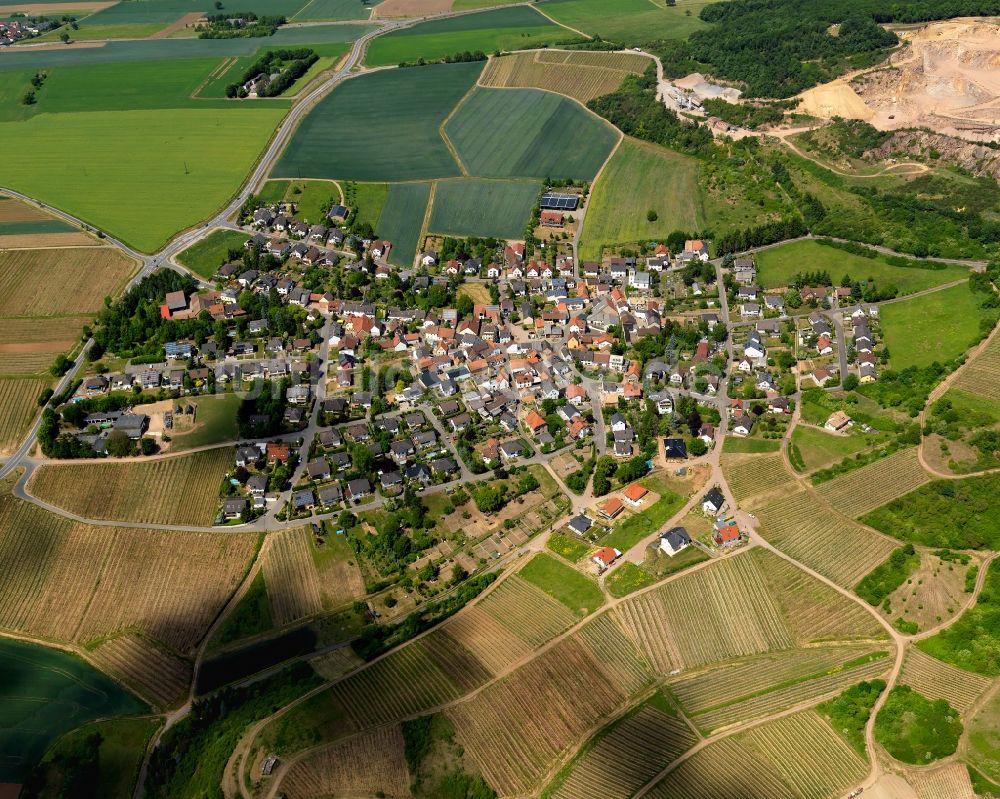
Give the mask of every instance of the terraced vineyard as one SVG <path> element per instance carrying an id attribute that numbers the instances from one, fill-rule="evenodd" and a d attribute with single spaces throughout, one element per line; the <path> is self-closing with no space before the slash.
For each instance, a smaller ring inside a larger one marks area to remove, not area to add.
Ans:
<path id="1" fill-rule="evenodd" d="M 0 319 L 0 375 L 29 375 L 46 373 L 57 353 L 70 351 L 80 336 L 83 326 L 90 321 L 89 317 L 68 316 L 43 319 Z"/>
<path id="2" fill-rule="evenodd" d="M 586 751 L 573 766 L 565 781 L 551 794 L 554 799 L 591 799 L 596 796 L 612 799 L 626 799 L 654 776 L 663 765 L 672 761 L 697 742 L 696 736 L 682 720 L 647 705 L 619 722 Z"/>
<path id="3" fill-rule="evenodd" d="M 590 652 L 607 671 L 616 684 L 621 686 L 630 694 L 634 693 L 649 684 L 652 674 L 651 668 L 615 618 L 609 614 L 603 614 L 581 628 L 577 635 Z"/>
<path id="4" fill-rule="evenodd" d="M 522 793 L 535 786 L 551 763 L 595 725 L 616 710 L 627 697 L 575 636 L 562 641 L 507 677 L 490 685 L 477 695 L 446 710 L 446 714 L 455 725 L 457 739 L 476 763 L 491 786 L 501 795 Z"/>
<path id="5" fill-rule="evenodd" d="M 832 729 L 825 721 L 812 711 L 805 711 L 761 725 L 748 731 L 713 743 L 682 763 L 655 786 L 648 795 L 654 799 L 703 799 L 707 797 L 745 797 L 749 799 L 825 799 L 843 792 L 867 774 L 867 765 Z"/>
<path id="6" fill-rule="evenodd" d="M 312 556 L 311 532 L 304 527 L 270 534 L 262 554 L 262 565 L 271 612 L 275 625 L 280 626 L 302 618 L 322 612 L 323 606 L 318 575 Z"/>
<path id="7" fill-rule="evenodd" d="M 930 480 L 919 464 L 916 448 L 909 448 L 820 484 L 817 488 L 818 493 L 838 511 L 854 519 L 914 490 Z"/>
<path id="8" fill-rule="evenodd" d="M 404 743 L 399 724 L 370 731 L 321 749 L 294 763 L 280 784 L 286 795 L 305 799 L 332 796 L 355 796 L 376 795 L 395 797 L 409 796 L 410 780 L 403 753 Z"/>
<path id="9" fill-rule="evenodd" d="M 696 714 L 727 705 L 740 699 L 767 691 L 786 683 L 822 673 L 871 652 L 873 647 L 864 645 L 816 647 L 766 655 L 719 667 L 708 672 L 671 682 L 670 690 L 687 714 Z"/>
<path id="10" fill-rule="evenodd" d="M 514 53 L 491 58 L 480 78 L 479 85 L 497 88 L 536 88 L 563 94 L 585 103 L 594 98 L 617 90 L 628 74 L 640 74 L 652 63 L 649 58 L 632 53 L 575 52 L 571 51 L 542 50 L 532 52 Z"/>
<path id="11" fill-rule="evenodd" d="M 944 699 L 953 707 L 964 714 L 980 696 L 991 686 L 991 679 L 946 664 L 914 647 L 908 651 L 900 679 L 901 683 L 909 686 L 931 700 Z"/>
<path id="12" fill-rule="evenodd" d="M 763 455 L 724 455 L 722 459 L 722 468 L 734 496 L 739 503 L 753 506 L 753 498 L 789 489 L 794 483 L 794 477 L 786 470 L 780 453 Z"/>
<path id="13" fill-rule="evenodd" d="M 907 780 L 912 786 L 920 799 L 975 799 L 978 795 L 974 790 L 970 780 L 967 768 L 962 763 L 949 763 L 933 770 L 917 769 L 913 770 L 907 774 Z"/>
<path id="14" fill-rule="evenodd" d="M 732 658 L 791 648 L 793 644 L 784 616 L 771 593 L 756 559 L 741 555 L 679 578 L 621 604 L 615 610 L 619 620 L 659 673 L 666 674 L 674 670 Z"/>
<path id="15" fill-rule="evenodd" d="M 162 708 L 170 707 L 187 695 L 192 679 L 192 669 L 188 662 L 167 654 L 139 636 L 125 635 L 102 644 L 90 654 L 90 659 L 101 669 Z"/>
<path id="16" fill-rule="evenodd" d="M 739 722 L 767 717 L 803 702 L 814 700 L 839 692 L 850 685 L 879 676 L 888 671 L 893 663 L 885 654 L 868 662 L 851 665 L 849 661 L 840 664 L 841 668 L 831 667 L 827 673 L 814 673 L 811 679 L 783 687 L 779 685 L 766 693 L 759 695 L 744 694 L 747 698 L 720 706 L 694 715 L 692 719 L 701 731 L 710 732 Z"/>
<path id="17" fill-rule="evenodd" d="M 482 610 L 478 604 L 465 609 L 443 625 L 441 634 L 450 638 L 458 645 L 462 646 L 477 656 L 484 665 L 495 672 L 505 669 L 532 650 L 530 646 L 492 616 Z"/>
<path id="18" fill-rule="evenodd" d="M 952 386 L 993 400 L 1000 395 L 1000 334 L 995 334 L 978 354 L 965 364 Z"/>
<path id="19" fill-rule="evenodd" d="M 233 450 L 227 446 L 187 455 L 135 462 L 114 462 L 44 465 L 35 470 L 26 488 L 32 496 L 84 518 L 133 522 L 203 526 L 211 525 L 216 515 L 218 503 L 218 486 L 233 463 Z"/>
<path id="20" fill-rule="evenodd" d="M 34 505 L 4 495 L 0 497 L 0 581 L 5 587 L 5 601 L 0 607 L 0 627 L 51 639 L 84 643 L 127 631 L 138 631 L 182 653 L 192 650 L 239 582 L 257 546 L 257 535 L 166 532 L 124 528 L 107 528 L 80 524 L 48 513 Z"/>
<path id="21" fill-rule="evenodd" d="M 776 500 L 758 510 L 762 535 L 777 548 L 826 577 L 845 587 L 853 587 L 858 581 L 886 559 L 896 546 L 891 540 L 875 534 L 822 506 L 804 489 Z"/>
<path id="22" fill-rule="evenodd" d="M 511 575 L 493 591 L 478 606 L 480 610 L 504 626 L 512 633 L 532 647 L 540 645 L 551 639 L 575 623 L 576 618 L 568 608 L 538 588 L 516 575 Z"/>

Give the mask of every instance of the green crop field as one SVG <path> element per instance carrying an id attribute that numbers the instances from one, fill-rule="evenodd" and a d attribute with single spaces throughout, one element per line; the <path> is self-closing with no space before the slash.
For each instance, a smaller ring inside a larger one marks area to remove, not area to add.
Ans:
<path id="1" fill-rule="evenodd" d="M 76 232 L 78 229 L 59 219 L 40 219 L 36 220 L 9 222 L 0 222 L 0 236 Z"/>
<path id="2" fill-rule="evenodd" d="M 590 199 L 583 231 L 580 258 L 587 260 L 599 259 L 602 246 L 661 240 L 674 230 L 699 230 L 702 225 L 697 179 L 698 165 L 695 159 L 632 139 L 625 139 L 614 154 L 599 178 Z M 653 222 L 647 221 L 648 210 L 656 211 L 657 219 Z"/>
<path id="3" fill-rule="evenodd" d="M 153 251 L 180 230 L 199 222 L 223 206 L 238 188 L 281 117 L 285 109 L 258 107 L 224 115 L 215 110 L 174 109 L 125 112 L 63 113 L 56 120 L 44 114 L 22 122 L 0 123 L 0 148 L 12 153 L 26 141 L 32 142 L 32 159 L 8 159 L 0 170 L 1 183 L 75 215 L 145 251 Z"/>
<path id="4" fill-rule="evenodd" d="M 796 241 L 757 254 L 760 284 L 765 288 L 787 287 L 797 273 L 820 271 L 827 271 L 838 286 L 843 276 L 848 275 L 855 280 L 873 279 L 879 287 L 883 288 L 891 284 L 897 287 L 900 295 L 913 293 L 968 277 L 968 270 L 960 266 L 946 266 L 940 269 L 927 269 L 893 266 L 882 257 L 868 258 L 814 241 Z"/>
<path id="5" fill-rule="evenodd" d="M 407 268 L 412 266 L 415 256 L 432 185 L 428 183 L 391 184 L 376 228 L 377 235 L 392 242 L 389 258 L 390 262 L 398 266 Z"/>
<path id="6" fill-rule="evenodd" d="M 482 63 L 460 63 L 399 70 L 380 71 L 344 82 L 317 104 L 300 125 L 273 171 L 275 177 L 345 178 L 364 181 L 415 180 L 458 175 L 460 171 L 440 134 L 440 126 L 459 100 L 475 82 L 482 68 Z"/>
<path id="7" fill-rule="evenodd" d="M 265 203 L 270 204 L 282 202 L 292 182 L 285 180 L 267 180 L 255 194 Z"/>
<path id="8" fill-rule="evenodd" d="M 860 431 L 846 435 L 833 435 L 818 428 L 799 425 L 794 430 L 791 439 L 792 444 L 797 447 L 807 472 L 826 466 L 869 448 L 864 436 Z"/>
<path id="9" fill-rule="evenodd" d="M 701 8 L 708 4 L 709 0 L 679 0 L 673 7 L 651 0 L 548 0 L 540 4 L 540 10 L 557 22 L 592 35 L 598 35 L 607 40 L 626 45 L 651 42 L 660 39 L 685 39 L 691 32 L 708 27 L 698 17 Z"/>
<path id="10" fill-rule="evenodd" d="M 366 64 L 374 66 L 413 62 L 420 58 L 434 61 L 459 52 L 480 50 L 486 52 L 530 48 L 578 39 L 579 35 L 554 23 L 532 8 L 520 6 L 426 22 L 379 37 L 370 44 L 365 60 Z"/>
<path id="11" fill-rule="evenodd" d="M 115 683 L 78 658 L 63 652 L 15 640 L 0 639 L 0 750 L 5 755 L 0 761 L 0 782 L 19 782 L 26 770 L 40 758 L 51 741 L 71 729 L 89 720 L 144 712 L 147 708 Z"/>
<path id="12" fill-rule="evenodd" d="M 384 183 L 349 183 L 350 188 L 345 187 L 345 204 L 356 210 L 358 223 L 369 223 L 374 230 L 377 226 L 387 199 L 389 187 Z"/>
<path id="13" fill-rule="evenodd" d="M 71 793 L 54 793 L 55 789 L 68 790 L 71 776 L 61 765 L 65 758 L 76 756 L 82 743 L 92 735 L 98 734 L 102 739 L 98 749 L 98 765 L 93 795 L 113 799 L 122 799 L 132 795 L 147 745 L 162 722 L 157 718 L 144 717 L 140 718 L 123 718 L 89 723 L 67 733 L 54 742 L 43 757 L 39 771 L 44 776 L 46 791 L 42 796 L 69 796 Z"/>
<path id="14" fill-rule="evenodd" d="M 464 179 L 453 181 L 440 181 L 436 187 L 432 212 L 428 232 L 461 236 L 473 235 L 506 238 L 516 238 L 521 237 L 540 189 L 540 184 L 523 182 Z"/>
<path id="15" fill-rule="evenodd" d="M 529 177 L 542 179 L 548 176 L 560 178 L 592 179 L 614 147 L 618 134 L 612 127 L 567 98 L 539 90 L 525 89 L 477 89 L 445 125 L 445 131 L 470 174 L 485 177 Z"/>
<path id="16" fill-rule="evenodd" d="M 239 231 L 224 229 L 218 229 L 211 232 L 208 236 L 193 244 L 177 255 L 177 260 L 182 264 L 200 276 L 206 278 L 211 278 L 226 260 L 230 249 L 241 249 L 248 238 L 246 234 Z"/>
<path id="17" fill-rule="evenodd" d="M 323 20 L 347 20 L 366 19 L 370 17 L 372 8 L 378 4 L 362 0 L 311 0 L 297 12 L 291 20 L 297 22 Z"/>
<path id="18" fill-rule="evenodd" d="M 912 366 L 926 366 L 935 361 L 944 363 L 958 357 L 977 341 L 980 330 L 980 320 L 982 316 L 977 298 L 967 285 L 963 284 L 915 298 L 881 306 L 880 318 L 885 344 L 890 353 L 890 365 L 897 370 Z"/>

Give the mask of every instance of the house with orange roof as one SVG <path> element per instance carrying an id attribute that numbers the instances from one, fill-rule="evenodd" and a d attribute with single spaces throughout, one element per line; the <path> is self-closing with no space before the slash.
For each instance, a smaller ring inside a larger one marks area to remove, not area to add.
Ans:
<path id="1" fill-rule="evenodd" d="M 634 483 L 624 490 L 622 494 L 626 502 L 635 507 L 639 507 L 649 493 L 648 489 L 639 483 Z"/>
<path id="2" fill-rule="evenodd" d="M 599 511 L 602 516 L 609 519 L 613 519 L 620 515 L 624 509 L 624 503 L 617 497 L 611 497 L 599 506 Z"/>
<path id="3" fill-rule="evenodd" d="M 621 551 L 610 547 L 603 547 L 594 554 L 591 559 L 602 572 L 612 565 L 621 555 Z"/>
<path id="4" fill-rule="evenodd" d="M 547 429 L 547 421 L 535 410 L 531 410 L 527 415 L 525 419 L 525 425 L 532 434 L 536 435 Z"/>

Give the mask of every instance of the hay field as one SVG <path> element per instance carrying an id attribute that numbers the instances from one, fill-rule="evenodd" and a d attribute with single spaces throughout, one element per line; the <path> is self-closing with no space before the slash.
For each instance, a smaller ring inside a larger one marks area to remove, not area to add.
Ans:
<path id="1" fill-rule="evenodd" d="M 964 365 L 953 383 L 953 387 L 992 399 L 1000 397 L 1000 333 L 993 335 L 980 352 Z"/>
<path id="2" fill-rule="evenodd" d="M 13 198 L 0 196 L 0 223 L 26 222 L 47 220 L 53 218 L 40 208 Z"/>
<path id="3" fill-rule="evenodd" d="M 404 740 L 398 724 L 363 733 L 348 740 L 323 748 L 294 763 L 281 781 L 282 792 L 298 799 L 318 799 L 330 796 L 371 796 L 404 797 L 410 795 L 409 785 L 410 780 L 404 756 Z"/>
<path id="4" fill-rule="evenodd" d="M 620 137 L 618 131 L 598 117 L 567 98 L 534 89 L 498 89 L 476 88 L 444 126 L 445 132 L 471 175 L 500 178 L 519 177 L 541 179 L 556 175 L 566 178 L 592 180 Z"/>
<path id="5" fill-rule="evenodd" d="M 778 492 L 785 494 L 791 489 L 795 482 L 794 478 L 786 469 L 780 452 L 775 454 L 739 455 L 723 455 L 721 463 L 727 481 L 737 502 L 751 504 L 755 498 Z"/>
<path id="6" fill-rule="evenodd" d="M 319 579 L 312 555 L 311 533 L 310 528 L 303 527 L 270 534 L 262 552 L 261 560 L 272 617 L 276 626 L 281 626 L 302 618 L 321 613 L 323 608 Z"/>
<path id="7" fill-rule="evenodd" d="M 103 643 L 89 655 L 91 661 L 103 671 L 120 681 L 158 707 L 165 708 L 172 706 L 187 695 L 193 675 L 191 665 L 186 661 L 166 653 L 146 640 L 136 635 L 125 635 Z"/>
<path id="8" fill-rule="evenodd" d="M 626 799 L 655 775 L 659 770 L 697 742 L 696 736 L 684 722 L 653 707 L 644 706 L 636 714 L 626 717 L 583 754 L 573 766 L 567 778 L 552 795 L 553 799 L 590 799 L 595 796 L 611 799 Z"/>
<path id="9" fill-rule="evenodd" d="M 0 581 L 4 586 L 5 601 L 0 608 L 0 627 L 56 640 L 86 643 L 124 632 L 139 632 L 180 653 L 191 651 L 238 584 L 256 548 L 257 535 L 166 532 L 93 526 L 73 522 L 5 494 L 0 497 Z"/>
<path id="10" fill-rule="evenodd" d="M 53 252 L 42 250 L 13 250 L 0 252 L 0 286 L 3 290 L 0 299 L 0 317 L 49 317 L 57 315 L 79 315 L 95 313 L 103 306 L 104 297 L 115 294 L 137 269 L 137 263 L 112 247 L 85 247 L 64 249 Z"/>
<path id="11" fill-rule="evenodd" d="M 562 641 L 506 678 L 490 685 L 471 699 L 448 708 L 445 712 L 455 726 L 457 740 L 478 765 L 488 783 L 501 795 L 523 793 L 534 787 L 549 767 L 567 748 L 576 743 L 597 723 L 611 714 L 627 697 L 575 636 Z"/>
<path id="12" fill-rule="evenodd" d="M 218 490 L 222 479 L 233 463 L 232 447 L 221 447 L 180 456 L 137 461 L 44 465 L 34 470 L 26 489 L 34 497 L 84 518 L 148 523 L 205 526 L 213 524 L 218 504 Z"/>
<path id="13" fill-rule="evenodd" d="M 53 381 L 49 378 L 19 377 L 0 378 L 0 448 L 0 454 L 10 454 L 21 444 L 40 409 L 37 403 L 37 398 Z"/>
<path id="14" fill-rule="evenodd" d="M 853 588 L 861 578 L 886 559 L 895 547 L 892 541 L 875 534 L 839 515 L 820 503 L 807 490 L 800 490 L 761 507 L 757 514 L 761 524 L 761 534 L 778 549 L 840 585 Z"/>
<path id="15" fill-rule="evenodd" d="M 697 230 L 704 227 L 698 191 L 699 164 L 696 159 L 631 138 L 625 138 L 597 180 L 590 199 L 582 234 L 581 259 L 599 259 L 603 246 L 661 240 L 675 230 Z M 647 220 L 648 210 L 655 210 L 658 218 L 653 223 Z"/>
<path id="16" fill-rule="evenodd" d="M 852 518 L 856 518 L 916 489 L 930 481 L 930 477 L 921 469 L 916 448 L 908 448 L 820 484 L 815 490 L 837 510 Z"/>
<path id="17" fill-rule="evenodd" d="M 912 646 L 907 653 L 900 680 L 902 684 L 908 685 L 929 699 L 944 699 L 952 706 L 964 714 L 972 705 L 991 685 L 991 680 L 987 678 L 944 663 Z"/>
<path id="18" fill-rule="evenodd" d="M 480 78 L 480 85 L 493 88 L 536 88 L 565 95 L 584 103 L 596 97 L 616 91 L 628 74 L 641 74 L 652 63 L 651 59 L 635 53 L 614 53 L 541 50 L 532 52 L 514 53 L 491 58 Z"/>
<path id="19" fill-rule="evenodd" d="M 90 321 L 90 317 L 56 317 L 45 320 L 35 319 L 0 319 L 0 375 L 29 375 L 46 373 L 58 353 L 66 353 L 74 346 L 84 325 Z"/>
<path id="20" fill-rule="evenodd" d="M 782 609 L 768 586 L 761 562 L 748 556 L 738 556 L 717 563 L 666 583 L 617 606 L 614 611 L 623 627 L 660 674 L 667 674 L 677 668 L 688 668 L 734 657 L 745 656 L 791 648 L 794 644 Z"/>
<path id="21" fill-rule="evenodd" d="M 479 610 L 489 616 L 531 647 L 539 646 L 571 626 L 577 619 L 568 608 L 519 576 L 511 575 L 498 586 L 477 606 Z"/>

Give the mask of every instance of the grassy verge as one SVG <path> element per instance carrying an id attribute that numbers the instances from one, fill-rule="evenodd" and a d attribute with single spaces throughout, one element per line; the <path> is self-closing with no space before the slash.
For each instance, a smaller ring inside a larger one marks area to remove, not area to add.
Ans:
<path id="1" fill-rule="evenodd" d="M 180 263 L 201 277 L 210 279 L 229 258 L 229 250 L 242 250 L 243 245 L 247 238 L 246 234 L 238 231 L 223 229 L 213 230 L 208 236 L 193 244 L 178 254 L 177 259 Z"/>

